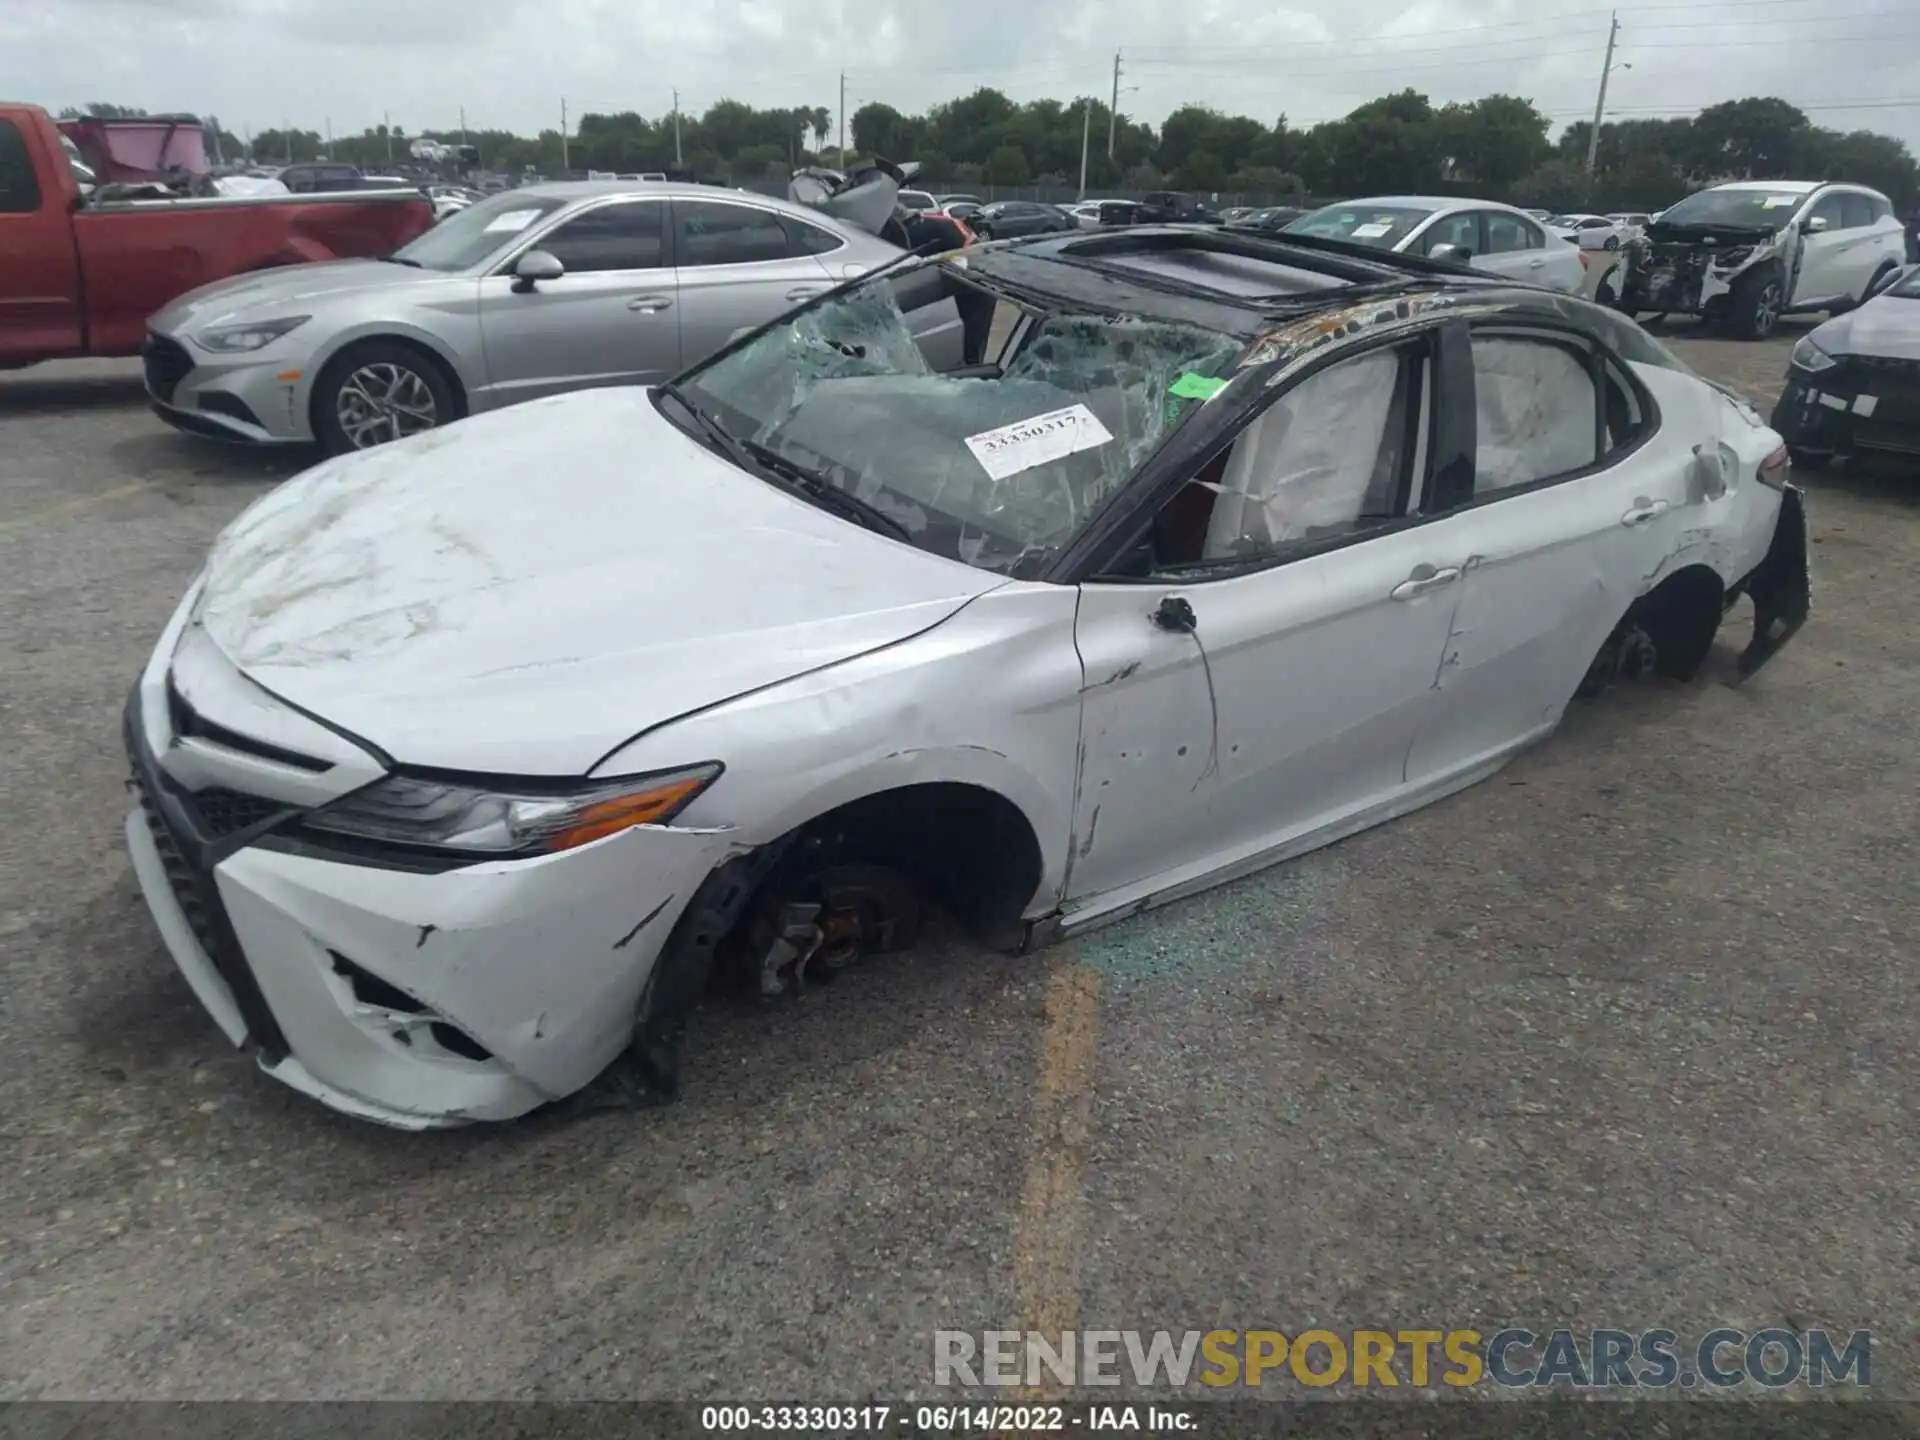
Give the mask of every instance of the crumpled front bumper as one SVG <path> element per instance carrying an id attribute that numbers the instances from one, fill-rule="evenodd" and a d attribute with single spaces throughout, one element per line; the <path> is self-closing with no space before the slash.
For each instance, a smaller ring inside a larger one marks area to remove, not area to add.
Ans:
<path id="1" fill-rule="evenodd" d="M 511 1118 L 574 1093 L 605 1069 L 628 1045 L 653 965 L 683 908 L 728 849 L 730 831 L 641 826 L 557 855 L 426 873 L 321 857 L 269 820 L 224 838 L 208 821 L 204 797 L 180 788 L 156 760 L 135 694 L 125 729 L 138 801 L 124 828 L 138 881 L 170 954 L 221 1030 L 271 1075 L 345 1113 L 412 1130 Z"/>
<path id="2" fill-rule="evenodd" d="M 1810 616 L 1812 601 L 1810 538 L 1802 490 L 1790 484 L 1783 486 L 1782 499 L 1767 552 L 1760 562 L 1740 583 L 1754 610 L 1753 636 L 1737 660 L 1737 673 L 1743 680 L 1758 671 L 1796 635 Z"/>
<path id="3" fill-rule="evenodd" d="M 1838 356 L 1836 364 L 1818 373 L 1792 369 L 1769 422 L 1794 450 L 1843 456 L 1869 450 L 1911 455 L 1920 454 L 1920 362 L 1896 360 L 1878 361 Z"/>

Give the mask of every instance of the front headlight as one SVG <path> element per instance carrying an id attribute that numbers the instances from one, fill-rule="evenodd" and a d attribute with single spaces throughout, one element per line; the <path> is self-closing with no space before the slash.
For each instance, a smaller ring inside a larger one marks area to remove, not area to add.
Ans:
<path id="1" fill-rule="evenodd" d="M 270 320 L 217 326 L 188 337 L 203 349 L 218 353 L 231 353 L 253 351 L 264 347 L 306 322 L 311 317 L 303 315 Z"/>
<path id="2" fill-rule="evenodd" d="M 638 825 L 667 823 L 714 781 L 724 768 L 716 762 L 679 770 L 550 791 L 502 786 L 498 790 L 398 775 L 390 776 L 305 816 L 307 829 L 383 842 L 499 856 L 545 854 L 577 847 Z"/>
<path id="3" fill-rule="evenodd" d="M 1790 354 L 1790 363 L 1793 367 L 1810 372 L 1819 372 L 1833 367 L 1837 362 L 1815 344 L 1811 336 L 1803 336 L 1795 345 Z"/>

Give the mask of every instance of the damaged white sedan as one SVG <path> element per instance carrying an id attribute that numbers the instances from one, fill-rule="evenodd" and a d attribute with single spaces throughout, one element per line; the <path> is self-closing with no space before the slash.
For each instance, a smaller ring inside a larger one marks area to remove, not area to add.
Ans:
<path id="1" fill-rule="evenodd" d="M 1757 626 L 1740 673 L 1769 658 L 1808 614 L 1806 529 L 1779 440 L 1749 408 L 1693 375 L 1628 320 L 1578 300 L 1335 241 L 1138 226 L 1039 238 L 902 264 L 810 303 L 664 387 L 569 394 L 325 463 L 263 498 L 224 533 L 159 641 L 125 714 L 138 801 L 125 826 L 138 879 L 172 956 L 224 1033 L 272 1075 L 344 1112 L 410 1128 L 509 1118 L 561 1100 L 645 1103 L 674 1095 L 685 1019 L 713 979 L 781 995 L 872 951 L 911 944 L 926 905 L 942 905 L 999 947 L 1035 946 L 1280 861 L 1468 786 L 1553 729 L 1574 694 L 1626 670 L 1692 675 L 1735 598 L 1750 596 Z M 920 323 L 952 305 L 966 342 L 933 354 L 956 327 Z"/>

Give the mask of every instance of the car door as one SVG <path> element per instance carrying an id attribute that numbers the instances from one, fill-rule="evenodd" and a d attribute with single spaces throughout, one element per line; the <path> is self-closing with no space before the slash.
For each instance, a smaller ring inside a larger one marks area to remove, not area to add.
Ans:
<path id="1" fill-rule="evenodd" d="M 1577 289 L 1582 273 L 1576 246 L 1553 237 L 1525 216 L 1499 211 L 1478 211 L 1485 247 L 1481 268 L 1515 279 L 1569 290 Z"/>
<path id="2" fill-rule="evenodd" d="M 1889 265 L 1897 267 L 1905 264 L 1905 240 L 1902 228 L 1892 215 L 1890 203 L 1882 196 L 1863 191 L 1847 193 L 1842 208 L 1850 228 L 1858 229 L 1864 238 L 1849 278 L 1858 286 L 1848 292 L 1856 299 L 1865 298 L 1866 289 Z"/>
<path id="3" fill-rule="evenodd" d="M 1085 669 L 1081 766 L 1066 928 L 1153 894 L 1196 887 L 1325 839 L 1331 830 L 1381 817 L 1403 789 L 1405 761 L 1450 632 L 1458 571 L 1437 566 L 1428 532 L 1406 508 L 1427 458 L 1427 350 L 1422 340 L 1339 360 L 1292 383 L 1227 449 L 1210 459 L 1153 517 L 1144 578 L 1084 582 L 1075 634 Z"/>
<path id="4" fill-rule="evenodd" d="M 768 208 L 726 200 L 681 198 L 672 201 L 679 294 L 679 332 L 682 363 L 695 365 L 740 333 L 758 326 L 837 283 L 836 276 L 819 257 L 808 252 L 810 234 L 831 235 L 822 230 Z"/>
<path id="5" fill-rule="evenodd" d="M 0 281 L 0 365 L 28 363 L 43 357 L 79 351 L 83 340 L 80 274 L 69 214 L 41 189 L 30 136 L 12 121 L 0 117 L 0 254 L 5 256 L 6 275 Z M 64 166 L 63 155 L 48 158 Z"/>
<path id="6" fill-rule="evenodd" d="M 1684 522 L 1691 453 L 1677 431 L 1661 440 L 1652 431 L 1654 411 L 1623 368 L 1585 337 L 1551 330 L 1455 324 L 1443 331 L 1441 373 L 1452 378 L 1471 372 L 1470 395 L 1456 382 L 1442 385 L 1440 403 L 1472 414 L 1474 462 L 1471 496 L 1430 529 L 1433 561 L 1462 572 L 1458 605 L 1432 701 L 1408 761 L 1408 781 L 1447 782 L 1496 761 L 1554 726 L 1612 628 L 1674 545 L 1672 528 Z"/>
<path id="7" fill-rule="evenodd" d="M 514 403 L 568 390 L 608 385 L 657 383 L 681 368 L 674 272 L 667 260 L 665 200 L 616 197 L 569 213 L 534 236 L 479 283 L 481 324 L 488 376 L 484 392 L 488 406 Z M 529 286 L 510 273 L 519 256 L 535 249 L 551 253 L 566 268 L 561 277 Z"/>
<path id="8" fill-rule="evenodd" d="M 1469 263 L 1477 264 L 1484 248 L 1484 240 L 1477 215 L 1470 211 L 1454 211 L 1435 216 L 1410 232 L 1395 248 L 1408 253 L 1430 257 L 1439 246 L 1454 246 L 1466 253 Z"/>
<path id="9" fill-rule="evenodd" d="M 1820 193 L 1801 217 L 1799 266 L 1789 304 L 1796 307 L 1858 291 L 1848 292 L 1849 274 L 1871 232 L 1848 228 L 1844 192 L 1829 189 Z"/>

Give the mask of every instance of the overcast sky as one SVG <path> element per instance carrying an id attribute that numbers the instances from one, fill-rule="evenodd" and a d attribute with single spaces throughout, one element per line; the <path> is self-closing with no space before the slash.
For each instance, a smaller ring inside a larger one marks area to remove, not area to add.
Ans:
<path id="1" fill-rule="evenodd" d="M 1411 85 L 1440 103 L 1500 91 L 1531 98 L 1560 125 L 1591 113 L 1607 34 L 1608 8 L 1584 0 L 840 0 L 0 0 L 0 97 L 59 107 L 93 100 L 217 115 L 233 131 L 281 125 L 354 133 L 388 115 L 408 132 L 467 124 L 529 133 L 589 110 L 669 113 L 675 87 L 687 112 L 730 97 L 761 105 L 839 105 L 840 72 L 846 72 L 847 110 L 877 99 L 909 112 L 989 84 L 1019 99 L 1110 92 L 1115 48 L 1122 52 L 1121 109 L 1155 123 L 1187 101 L 1303 125 L 1339 116 L 1369 97 Z M 1896 134 L 1920 151 L 1920 2 L 1906 0 L 1635 0 L 1619 9 L 1621 35 L 1608 100 L 1609 117 L 1683 113 L 1723 99 L 1774 93 L 1804 107 L 1818 124 Z"/>

